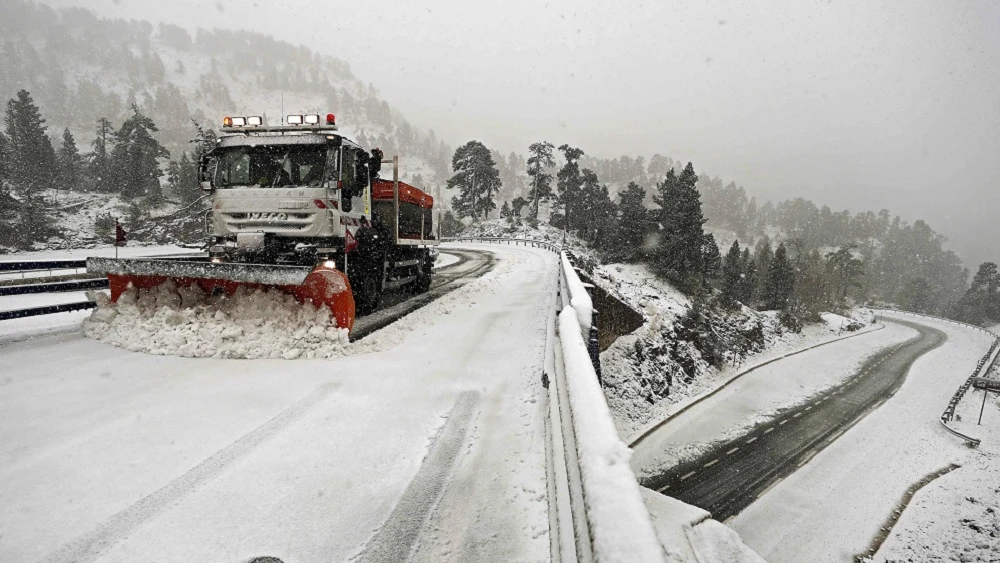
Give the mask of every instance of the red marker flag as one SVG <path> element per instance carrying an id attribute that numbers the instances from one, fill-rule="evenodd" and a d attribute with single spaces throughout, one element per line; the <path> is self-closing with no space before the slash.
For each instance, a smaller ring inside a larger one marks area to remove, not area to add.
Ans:
<path id="1" fill-rule="evenodd" d="M 115 246 L 124 246 L 127 241 L 127 233 L 116 219 L 115 232 Z"/>
<path id="2" fill-rule="evenodd" d="M 357 248 L 358 244 L 357 240 L 354 236 L 350 231 L 345 229 L 346 234 L 345 237 L 345 254 L 350 252 Z"/>

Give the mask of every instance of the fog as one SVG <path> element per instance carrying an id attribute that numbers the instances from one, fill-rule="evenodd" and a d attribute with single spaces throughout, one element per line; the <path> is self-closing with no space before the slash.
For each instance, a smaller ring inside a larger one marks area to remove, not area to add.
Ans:
<path id="1" fill-rule="evenodd" d="M 188 27 L 251 29 L 343 58 L 363 81 L 370 82 L 417 127 L 429 128 L 453 146 L 473 138 L 503 152 L 524 152 L 531 141 L 567 142 L 599 157 L 660 154 L 694 161 L 696 169 L 736 182 L 761 199 L 780 199 L 801 196 L 832 207 L 855 210 L 888 208 L 908 221 L 924 219 L 946 236 L 971 269 L 980 261 L 998 259 L 1000 180 L 1000 4 L 990 1 L 945 2 L 925 0 L 885 3 L 866 1 L 735 3 L 711 2 L 597 2 L 504 0 L 445 0 L 426 7 L 410 2 L 345 3 L 292 0 L 273 2 L 175 0 L 166 4 L 123 0 L 55 1 L 54 6 L 82 5 L 101 15 L 172 22 Z"/>

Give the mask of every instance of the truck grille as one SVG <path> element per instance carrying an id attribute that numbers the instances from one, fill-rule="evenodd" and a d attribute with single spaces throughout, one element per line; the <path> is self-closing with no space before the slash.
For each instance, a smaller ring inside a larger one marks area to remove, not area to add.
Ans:
<path id="1" fill-rule="evenodd" d="M 267 232 L 282 233 L 294 233 L 308 231 L 313 225 L 316 213 L 264 212 L 222 212 L 220 216 L 230 232 L 253 232 L 263 230 Z"/>

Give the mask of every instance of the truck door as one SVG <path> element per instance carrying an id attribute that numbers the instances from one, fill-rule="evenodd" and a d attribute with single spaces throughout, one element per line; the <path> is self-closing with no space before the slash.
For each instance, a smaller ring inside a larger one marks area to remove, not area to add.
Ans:
<path id="1" fill-rule="evenodd" d="M 369 210 L 360 208 L 355 211 L 355 206 L 366 207 L 368 201 L 369 177 L 364 152 L 350 147 L 342 147 L 342 198 L 341 205 L 344 212 L 368 213 Z"/>

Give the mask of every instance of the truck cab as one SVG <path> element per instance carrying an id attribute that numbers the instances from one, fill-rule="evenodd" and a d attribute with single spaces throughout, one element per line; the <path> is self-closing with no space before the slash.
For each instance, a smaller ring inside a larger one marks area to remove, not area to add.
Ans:
<path id="1" fill-rule="evenodd" d="M 319 116 L 289 116 L 288 126 L 262 126 L 260 118 L 227 118 L 214 148 L 205 154 L 200 164 L 202 189 L 212 193 L 212 207 L 206 217 L 209 256 L 213 262 L 301 265 L 327 263 L 348 274 L 361 313 L 375 309 L 384 290 L 412 283 L 419 290 L 428 288 L 433 259 L 426 245 L 437 244 L 431 233 L 431 204 L 407 205 L 402 213 L 399 194 L 402 185 L 405 199 L 421 202 L 430 196 L 398 181 L 398 160 L 394 160 L 394 179 L 389 201 L 385 199 L 385 180 L 379 183 L 382 201 L 373 202 L 373 183 L 378 177 L 384 157 L 379 149 L 369 152 L 339 133 L 331 113 L 325 125 L 319 124 Z M 400 222 L 419 224 L 419 238 L 401 240 Z M 420 192 L 410 198 L 410 191 Z"/>

